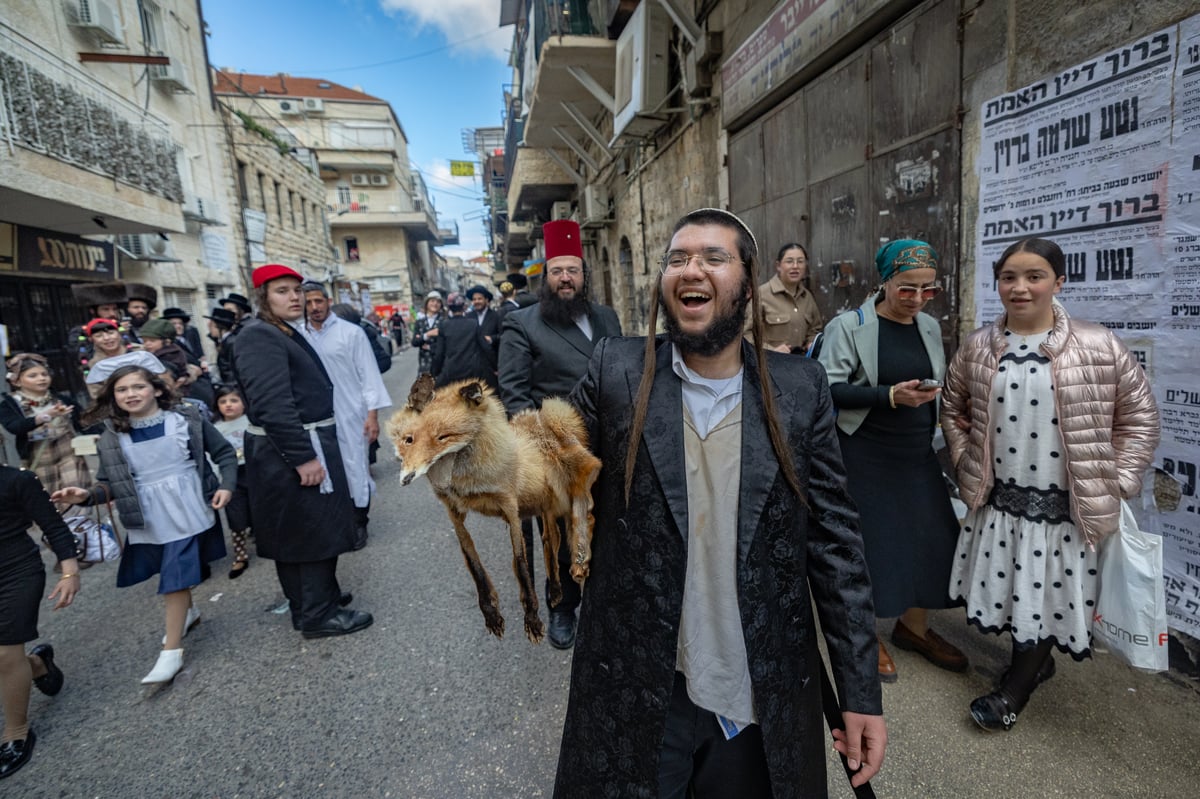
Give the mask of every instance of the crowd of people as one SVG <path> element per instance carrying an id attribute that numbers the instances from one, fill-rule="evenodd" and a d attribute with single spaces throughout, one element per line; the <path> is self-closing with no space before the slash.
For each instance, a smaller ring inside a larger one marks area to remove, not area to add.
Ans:
<path id="1" fill-rule="evenodd" d="M 616 312 L 593 300 L 578 224 L 567 220 L 546 223 L 544 275 L 536 295 L 519 273 L 497 286 L 428 294 L 410 329 L 419 367 L 441 387 L 466 378 L 486 383 L 512 415 L 565 395 L 577 407 L 604 468 L 595 489 L 595 534 L 587 590 L 566 579 L 552 604 L 547 580 L 550 644 L 575 649 L 555 797 L 727 795 L 797 797 L 824 793 L 823 682 L 840 695 L 828 726 L 856 787 L 878 772 L 887 746 L 880 686 L 901 676 L 874 619 L 894 619 L 887 641 L 951 672 L 967 670 L 967 656 L 931 628 L 928 611 L 963 606 L 970 625 L 1011 639 L 1011 663 L 993 687 L 964 710 L 985 731 L 1008 731 L 1055 668 L 1054 648 L 1078 661 L 1091 655 L 1091 611 L 1097 598 L 1097 546 L 1116 532 L 1121 500 L 1137 495 L 1159 438 L 1158 413 L 1145 373 L 1118 338 L 1102 327 L 1072 318 L 1056 297 L 1066 279 L 1064 254 L 1051 240 L 1014 242 L 993 268 L 1004 314 L 975 331 L 948 360 L 940 325 L 924 308 L 942 289 L 942 263 L 932 245 L 915 239 L 890 240 L 875 255 L 879 286 L 860 307 L 823 320 L 807 280 L 808 251 L 795 241 L 779 248 L 770 281 L 757 283 L 759 247 L 749 226 L 728 211 L 701 208 L 679 219 L 660 260 L 649 326 L 658 336 L 623 338 Z M 308 639 L 354 633 L 373 624 L 337 579 L 338 557 L 365 546 L 374 483 L 369 469 L 388 397 L 375 324 L 331 302 L 325 287 L 277 263 L 254 270 L 254 300 L 231 294 L 205 318 L 218 354 L 215 371 L 204 361 L 186 313 L 174 308 L 150 319 L 156 298 L 142 287 L 115 303 L 116 289 L 91 290 L 88 322 L 77 331 L 93 402 L 83 414 L 73 398 L 55 394 L 46 359 L 25 353 L 9 358 L 0 421 L 16 440 L 22 468 L 0 468 L 0 692 L 5 712 L 0 778 L 25 764 L 36 740 L 27 717 L 30 687 L 56 694 L 64 682 L 48 643 L 31 650 L 46 573 L 27 530 L 36 523 L 63 573 L 49 600 L 65 608 L 80 590 L 78 553 L 61 515 L 72 506 L 114 502 L 129 538 L 116 576 L 119 587 L 158 577 L 165 613 L 163 646 L 143 683 L 169 682 L 183 666 L 183 638 L 199 618 L 190 593 L 226 554 L 223 529 L 229 527 L 234 579 L 250 567 L 249 534 L 258 556 L 272 560 L 296 630 Z M 940 426 L 967 513 L 958 519 L 933 444 Z M 70 444 L 85 429 L 100 433 L 95 476 Z M 828 650 L 829 674 L 818 649 L 814 609 Z M 391 318 L 391 334 L 403 344 L 404 319 Z M 535 522 L 525 521 L 525 547 L 533 552 Z M 559 571 L 571 568 L 564 546 Z"/>

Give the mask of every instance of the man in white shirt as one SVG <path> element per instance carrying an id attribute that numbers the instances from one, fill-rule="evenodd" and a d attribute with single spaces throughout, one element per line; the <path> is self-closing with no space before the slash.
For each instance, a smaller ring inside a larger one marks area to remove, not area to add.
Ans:
<path id="1" fill-rule="evenodd" d="M 378 410 L 392 405 L 365 332 L 358 326 L 345 321 L 330 312 L 330 300 L 323 285 L 310 281 L 303 284 L 306 307 L 305 333 L 320 356 L 334 386 L 334 408 L 339 446 L 354 506 L 355 524 L 355 551 L 366 546 L 369 505 L 375 486 L 369 471 L 369 447 L 379 436 Z"/>

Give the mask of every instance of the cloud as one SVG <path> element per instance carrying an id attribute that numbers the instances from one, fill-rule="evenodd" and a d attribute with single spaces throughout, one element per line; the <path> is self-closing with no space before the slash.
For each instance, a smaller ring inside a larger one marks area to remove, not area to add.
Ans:
<path id="1" fill-rule="evenodd" d="M 513 27 L 499 28 L 500 0 L 379 0 L 381 8 L 387 13 L 403 15 L 414 19 L 420 27 L 434 27 L 442 33 L 454 53 L 463 54 L 484 52 L 506 62 L 512 41 Z"/>

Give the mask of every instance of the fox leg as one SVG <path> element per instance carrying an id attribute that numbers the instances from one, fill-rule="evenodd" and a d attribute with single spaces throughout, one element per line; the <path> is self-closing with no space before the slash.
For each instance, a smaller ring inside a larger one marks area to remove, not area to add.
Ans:
<path id="1" fill-rule="evenodd" d="M 542 533 L 543 552 L 546 566 L 548 589 L 548 599 L 551 607 L 557 606 L 562 598 L 562 590 L 558 559 L 561 541 L 557 519 L 547 513 L 540 518 Z"/>
<path id="2" fill-rule="evenodd" d="M 444 502 L 454 527 L 465 563 L 476 585 L 479 605 L 485 620 L 485 625 L 489 632 L 498 637 L 503 637 L 505 623 L 498 607 L 498 596 L 490 579 L 480 560 L 471 536 L 464 523 L 466 515 L 458 511 L 448 503 Z"/>
<path id="3" fill-rule="evenodd" d="M 579 469 L 585 473 L 582 488 L 572 496 L 572 513 L 569 534 L 569 545 L 571 549 L 571 575 L 582 588 L 590 572 L 591 546 L 594 525 L 592 487 L 599 475 L 600 461 L 589 453 L 585 453 L 587 459 L 581 459 Z"/>
<path id="4" fill-rule="evenodd" d="M 519 588 L 520 601 L 524 611 L 524 625 L 527 638 L 535 644 L 540 643 L 544 634 L 544 628 L 538 614 L 538 601 L 529 567 L 528 558 L 520 525 L 520 519 L 516 502 L 512 501 L 503 507 L 504 517 L 509 526 L 511 543 L 513 551 L 513 569 Z"/>

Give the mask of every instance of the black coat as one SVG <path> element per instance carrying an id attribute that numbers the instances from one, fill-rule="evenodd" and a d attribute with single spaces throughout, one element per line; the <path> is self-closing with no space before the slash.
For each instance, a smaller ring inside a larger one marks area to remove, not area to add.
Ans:
<path id="1" fill-rule="evenodd" d="M 494 352 L 484 337 L 484 330 L 475 319 L 461 316 L 446 318 L 439 324 L 437 336 L 430 339 L 432 352 L 432 371 L 438 387 L 463 379 L 478 378 L 485 380 L 492 387 L 496 386 L 496 364 Z"/>
<path id="2" fill-rule="evenodd" d="M 565 326 L 549 323 L 541 316 L 540 306 L 535 305 L 508 313 L 504 318 L 499 358 L 499 379 L 501 400 L 510 415 L 529 408 L 539 408 L 546 397 L 557 396 L 565 397 L 585 373 L 594 349 L 603 338 L 621 335 L 620 323 L 613 309 L 593 302 L 588 315 L 593 333 L 590 341 L 573 321 Z"/>
<path id="3" fill-rule="evenodd" d="M 476 323 L 482 335 L 490 339 L 490 346 L 494 354 L 498 352 L 501 334 L 501 316 L 497 310 L 489 308 L 481 324 L 478 319 L 478 314 L 473 310 L 468 311 L 464 316 Z"/>
<path id="4" fill-rule="evenodd" d="M 285 562 L 310 562 L 332 558 L 351 550 L 354 540 L 352 503 L 333 425 L 316 429 L 334 490 L 332 494 L 320 494 L 319 486 L 303 487 L 295 468 L 318 457 L 304 424 L 333 418 L 333 386 L 317 354 L 299 332 L 289 334 L 259 319 L 246 319 L 238 333 L 234 359 L 235 375 L 245 398 L 251 423 L 265 429 L 266 437 L 247 433 L 244 450 L 247 482 L 253 524 L 259 555 Z"/>
<path id="5" fill-rule="evenodd" d="M 822 721 L 817 640 L 810 591 L 828 644 L 833 674 L 845 710 L 871 714 L 881 713 L 873 607 L 855 509 L 847 492 L 828 387 L 822 367 L 810 360 L 768 353 L 776 404 L 810 510 L 795 500 L 772 453 L 752 349 L 744 344 L 740 494 L 738 511 L 737 586 L 756 712 L 761 727 L 774 796 L 778 799 L 827 796 L 825 762 L 831 738 Z M 687 558 L 688 509 L 680 381 L 671 368 L 671 345 L 659 344 L 656 371 L 627 507 L 623 496 L 623 470 L 645 339 L 611 339 L 598 346 L 587 373 L 570 397 L 588 426 L 592 448 L 605 464 L 595 488 L 595 526 L 591 570 L 582 602 L 554 797 L 657 797 L 657 768 L 673 686 Z"/>

